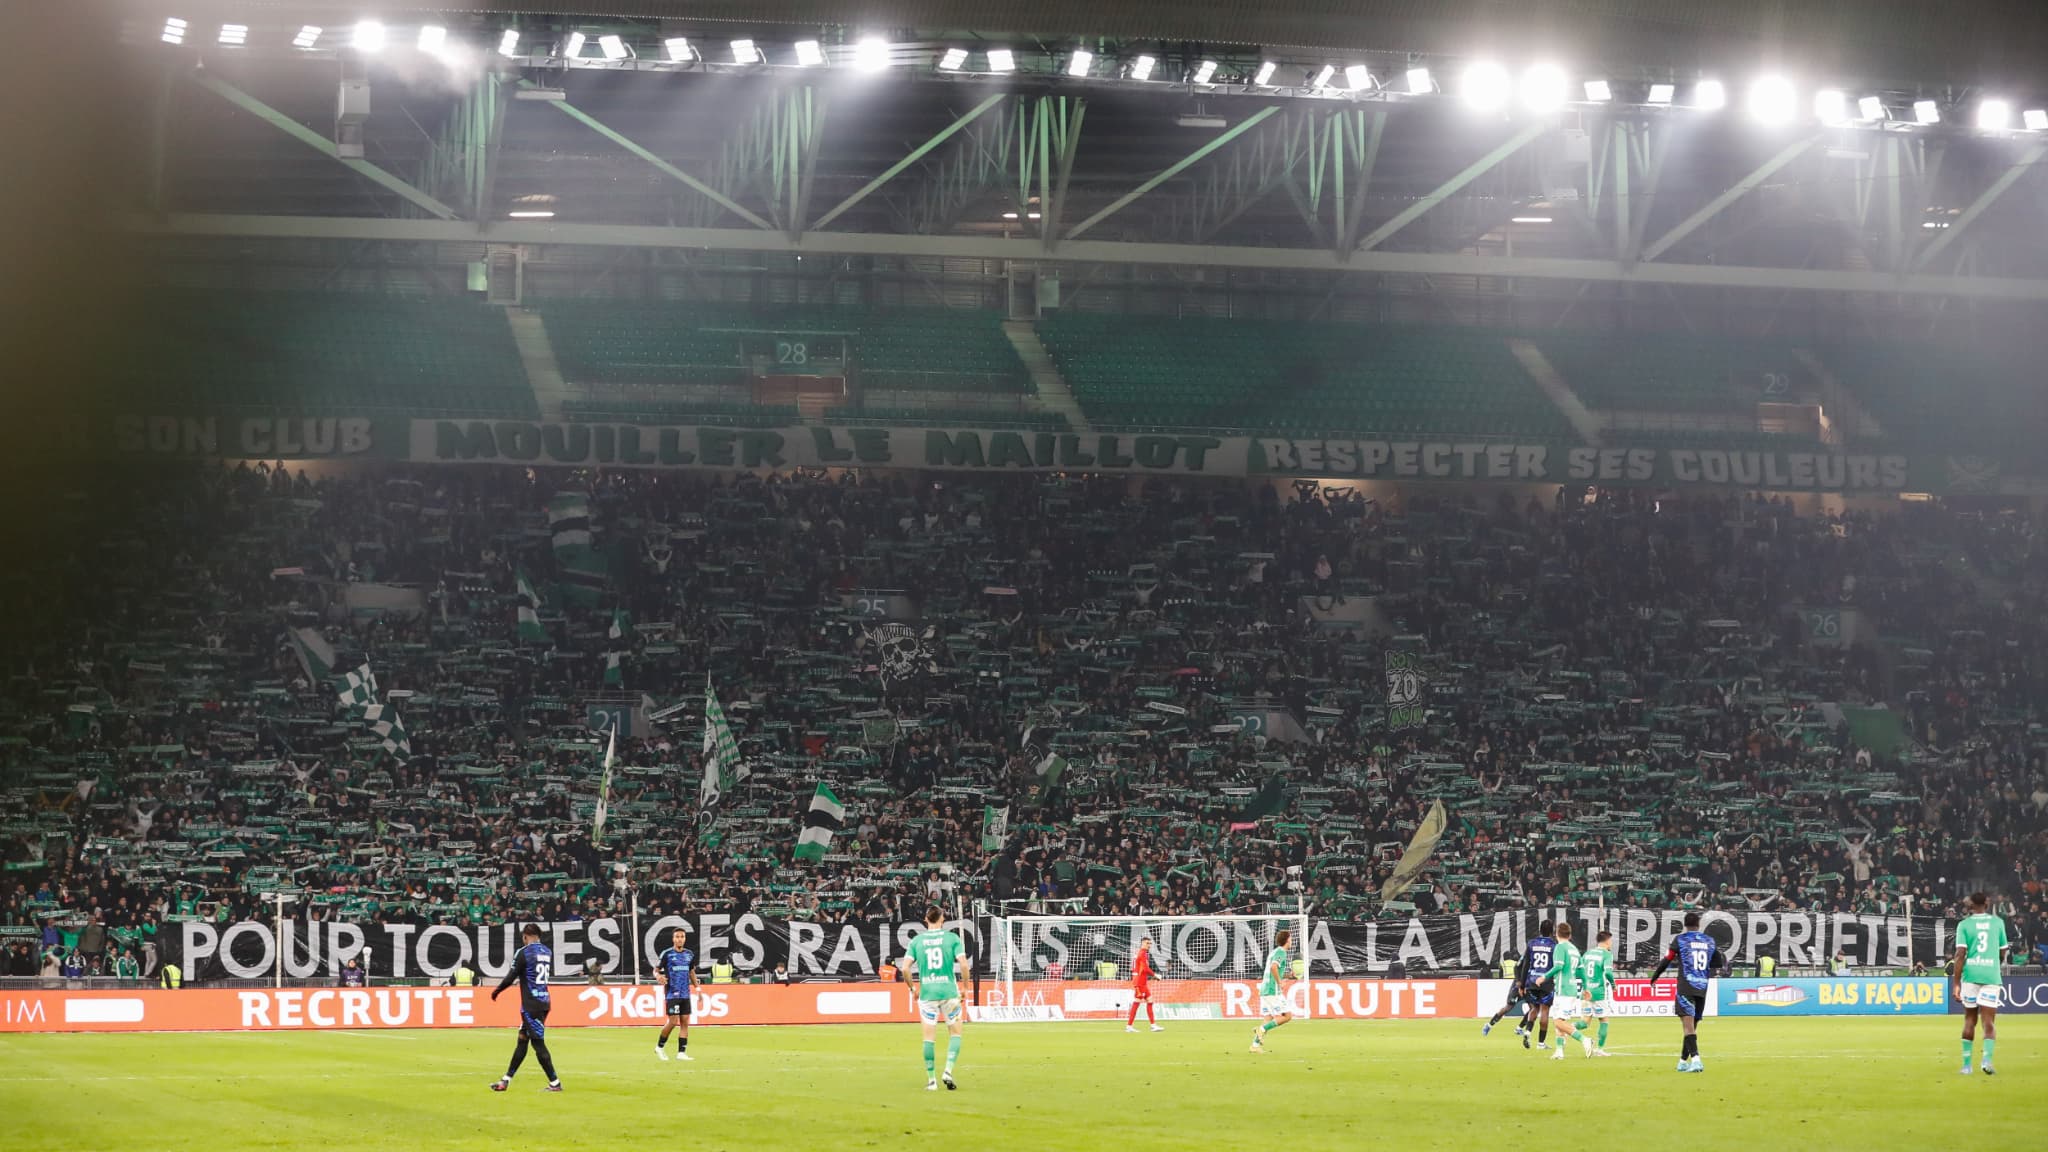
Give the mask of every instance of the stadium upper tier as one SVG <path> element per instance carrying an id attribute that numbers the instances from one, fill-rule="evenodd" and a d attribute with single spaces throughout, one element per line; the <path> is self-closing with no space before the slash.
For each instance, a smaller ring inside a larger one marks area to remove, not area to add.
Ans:
<path id="1" fill-rule="evenodd" d="M 502 309 L 478 301 L 447 297 L 412 298 L 369 294 L 155 292 L 129 310 L 133 320 L 121 339 L 108 341 L 91 353 L 101 362 L 113 400 L 151 410 L 256 408 L 310 415 L 383 414 L 533 417 L 538 411 Z"/>
<path id="2" fill-rule="evenodd" d="M 1571 427 L 1518 364 L 1500 332 L 1479 329 L 1396 327 L 1073 314 L 1041 318 L 1038 330 L 1086 412 L 1101 426 L 1138 429 L 1180 427 L 1299 433 L 1365 432 L 1528 437 L 1570 439 Z"/>
<path id="3" fill-rule="evenodd" d="M 1555 330 L 1532 335 L 1530 339 L 1589 408 L 1665 412 L 1733 412 L 1756 400 L 1770 376 L 1790 382 L 1800 370 L 1791 346 L 1669 332 Z"/>
<path id="4" fill-rule="evenodd" d="M 1030 377 L 1001 329 L 1001 316 L 989 311 L 954 309 L 875 311 L 804 306 L 772 306 L 608 300 L 550 300 L 539 306 L 565 377 L 573 383 L 637 385 L 746 382 L 752 344 L 775 371 L 798 375 L 823 371 L 844 350 L 856 366 L 861 387 L 918 391 L 1028 393 Z M 776 347 L 795 341 L 806 344 L 800 359 Z"/>

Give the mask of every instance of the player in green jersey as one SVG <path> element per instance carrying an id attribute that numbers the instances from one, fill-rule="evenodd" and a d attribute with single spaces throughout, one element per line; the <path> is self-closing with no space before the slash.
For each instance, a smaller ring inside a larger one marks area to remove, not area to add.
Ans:
<path id="1" fill-rule="evenodd" d="M 1613 966 L 1612 933 L 1604 930 L 1597 934 L 1595 948 L 1584 953 L 1582 965 L 1585 997 L 1589 1016 L 1598 1023 L 1597 1037 L 1594 1043 L 1593 1056 L 1604 1057 L 1611 1055 L 1604 1049 L 1608 1032 L 1607 1005 L 1616 979 Z"/>
<path id="2" fill-rule="evenodd" d="M 1292 1020 L 1291 1006 L 1284 992 L 1282 982 L 1289 969 L 1289 946 L 1292 934 L 1286 929 L 1280 929 L 1275 935 L 1275 945 L 1266 959 L 1259 990 L 1261 1023 L 1255 1030 L 1250 1047 L 1251 1052 L 1263 1052 L 1262 1042 L 1264 1035 Z"/>
<path id="3" fill-rule="evenodd" d="M 949 1036 L 942 1080 L 949 1091 L 958 1089 L 953 1075 L 961 1047 L 964 1015 L 960 987 L 965 965 L 965 947 L 959 935 L 944 929 L 945 915 L 941 908 L 932 906 L 925 917 L 926 929 L 913 938 L 909 951 L 909 977 L 918 1001 L 923 1037 L 923 1057 L 928 1079 L 927 1090 L 936 1090 L 940 1081 L 935 1075 L 935 1030 L 941 1019 L 948 1025 Z"/>
<path id="4" fill-rule="evenodd" d="M 1969 896 L 1969 914 L 1957 924 L 1957 944 L 1950 968 L 1952 992 L 1962 1003 L 1965 1017 L 1962 1034 L 1962 1074 L 1970 1075 L 1973 1043 L 1978 1022 L 1982 1020 L 1984 1036 L 1981 1066 L 1984 1075 L 1995 1075 L 1993 1064 L 1996 1032 L 1995 1019 L 2003 1000 L 2002 965 L 2009 946 L 2006 926 L 2001 918 L 1989 912 L 1989 896 L 1981 891 Z"/>
<path id="5" fill-rule="evenodd" d="M 1552 1059 L 1564 1059 L 1566 1039 L 1570 1037 L 1579 1039 L 1586 1057 L 1593 1055 L 1592 1041 L 1580 1024 L 1583 1009 L 1580 998 L 1580 987 L 1582 980 L 1582 956 L 1573 941 L 1573 931 L 1570 923 L 1561 921 L 1555 928 L 1556 943 L 1549 976 L 1554 983 L 1554 1000 L 1550 1010 L 1550 1020 L 1557 1025 L 1556 1048 Z"/>

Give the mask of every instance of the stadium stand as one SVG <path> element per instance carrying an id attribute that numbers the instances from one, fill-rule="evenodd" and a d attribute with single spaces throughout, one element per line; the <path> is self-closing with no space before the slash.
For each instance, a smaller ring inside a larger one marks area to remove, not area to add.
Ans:
<path id="1" fill-rule="evenodd" d="M 653 473 L 607 476 L 586 491 L 609 582 L 595 596 L 552 558 L 544 507 L 576 478 L 507 469 L 361 471 L 316 479 L 282 469 L 196 467 L 91 483 L 66 505 L 104 544 L 21 556 L 3 587 L 24 639 L 9 651 L 0 728 L 0 925 L 31 928 L 8 969 L 106 972 L 179 916 L 253 917 L 261 892 L 290 878 L 325 916 L 478 924 L 518 915 L 562 919 L 617 907 L 608 863 L 645 869 L 642 914 L 711 909 L 911 917 L 943 864 L 972 895 L 1121 914 L 1254 907 L 1279 899 L 1286 868 L 1305 867 L 1311 899 L 1334 915 L 1370 910 L 1397 843 L 1436 797 L 1455 809 L 1436 870 L 1411 898 L 1426 910 L 1520 907 L 1590 898 L 1588 859 L 1628 882 L 1606 898 L 1642 907 L 1875 909 L 1910 893 L 1937 908 L 1969 880 L 2012 894 L 2016 943 L 2041 937 L 2048 828 L 2039 664 L 2048 561 L 2029 522 L 1918 506 L 1890 515 L 1806 516 L 1759 498 L 1606 496 L 1568 509 L 1417 494 L 1399 510 L 1315 489 L 1021 476 L 921 485 L 909 477 L 736 479 Z M 1357 599 L 1427 656 L 1431 714 L 1425 728 L 1389 734 L 1376 682 L 1387 635 L 1319 624 L 1318 613 Z M 588 840 L 596 773 L 585 713 L 645 696 L 690 704 L 647 739 L 624 742 L 605 848 Z M 368 662 L 410 736 L 406 755 L 343 717 L 336 688 L 294 656 L 293 628 L 324 634 L 337 672 Z M 696 822 L 701 687 L 708 672 L 752 767 L 708 825 Z M 788 864 L 805 795 L 823 777 L 850 802 L 831 889 Z M 893 589 L 932 627 L 883 649 L 850 598 L 860 589 Z M 1795 606 L 1818 603 L 1860 612 L 1877 643 L 1813 648 Z M 982 806 L 1005 801 L 1022 814 L 1002 851 L 980 848 Z M 521 635 L 516 591 L 522 573 L 540 588 L 539 635 Z M 1285 713 L 1260 738 L 1218 729 L 1244 712 Z M 1072 767 L 1046 794 L 1033 767 L 1049 747 Z M 423 612 L 380 610 L 394 586 L 419 590 Z M 633 626 L 609 640 L 614 608 Z"/>
<path id="2" fill-rule="evenodd" d="M 718 303 L 609 300 L 546 300 L 540 308 L 565 375 L 571 382 L 598 384 L 733 384 L 746 382 L 743 346 L 746 335 L 815 335 L 814 351 L 821 356 L 843 336 L 863 387 L 924 391 L 1018 393 L 1030 391 L 1029 378 L 1002 331 L 997 313 L 959 309 L 865 310 L 802 306 L 758 307 Z"/>
<path id="3" fill-rule="evenodd" d="M 1755 403 L 1764 376 L 1774 374 L 1790 380 L 1798 370 L 1791 348 L 1724 337 L 1699 337 L 1681 333 L 1560 329 L 1540 333 L 1531 337 L 1584 403 L 1593 408 L 1679 412 L 1733 412 Z"/>
<path id="4" fill-rule="evenodd" d="M 1134 430 L 1184 428 L 1314 434 L 1353 431 L 1382 433 L 1573 439 L 1569 425 L 1521 370 L 1498 332 L 1470 329 L 1281 323 L 1270 321 L 1132 317 L 1063 313 L 1041 320 L 1040 334 L 1091 420 L 1098 427 Z"/>
<path id="5" fill-rule="evenodd" d="M 114 397 L 153 411 L 257 409 L 306 415 L 535 416 L 537 409 L 502 310 L 472 299 L 329 293 L 192 293 L 159 291 L 133 310 L 135 330 L 95 348 Z"/>

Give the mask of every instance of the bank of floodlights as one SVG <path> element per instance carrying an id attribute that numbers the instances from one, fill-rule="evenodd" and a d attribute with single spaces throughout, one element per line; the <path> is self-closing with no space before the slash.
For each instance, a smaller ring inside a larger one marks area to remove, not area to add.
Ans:
<path id="1" fill-rule="evenodd" d="M 1797 115 L 1797 92 L 1790 80 L 1780 76 L 1764 76 L 1751 83 L 1747 96 L 1747 111 L 1751 118 L 1766 126 L 1776 126 L 1788 123 Z"/>
<path id="2" fill-rule="evenodd" d="M 856 42 L 853 58 L 854 68 L 864 72 L 878 72 L 887 68 L 890 62 L 890 47 L 888 42 L 878 37 L 865 37 Z"/>
<path id="3" fill-rule="evenodd" d="M 1461 77 L 1459 92 L 1462 99 L 1473 109 L 1484 112 L 1499 110 L 1506 105 L 1512 90 L 1512 82 L 1506 68 L 1494 61 L 1479 61 L 1468 65 Z"/>

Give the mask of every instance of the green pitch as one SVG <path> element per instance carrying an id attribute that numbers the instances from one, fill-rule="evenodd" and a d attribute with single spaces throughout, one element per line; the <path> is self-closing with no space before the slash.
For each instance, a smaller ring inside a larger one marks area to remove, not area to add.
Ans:
<path id="1" fill-rule="evenodd" d="M 568 1091 L 551 1095 L 531 1058 L 507 1095 L 487 1091 L 510 1055 L 510 1031 L 0 1037 L 0 1108 L 8 1147 L 43 1151 L 137 1147 L 234 1152 L 269 1148 L 446 1149 L 687 1147 L 695 1152 L 760 1149 L 971 1148 L 1148 1150 L 1196 1146 L 1355 1149 L 1483 1148 L 1508 1140 L 1706 1149 L 1803 1148 L 2037 1148 L 2048 1126 L 2048 1030 L 2034 1016 L 2002 1019 L 1996 1078 L 1958 1076 L 1958 1019 L 1711 1020 L 1703 1030 L 1705 1075 L 1674 1073 L 1678 1028 L 1668 1020 L 1625 1020 L 1612 1026 L 1613 1060 L 1587 1060 L 1573 1047 L 1563 1062 L 1523 1049 L 1509 1026 L 1482 1040 L 1477 1022 L 1297 1022 L 1270 1035 L 1265 1055 L 1247 1053 L 1249 1024 L 1191 1023 L 1133 1036 L 1108 1023 L 970 1026 L 959 1072 L 961 1091 L 927 1093 L 915 1026 L 698 1030 L 689 1064 L 656 1062 L 652 1029 L 555 1029 L 551 1046 Z"/>

